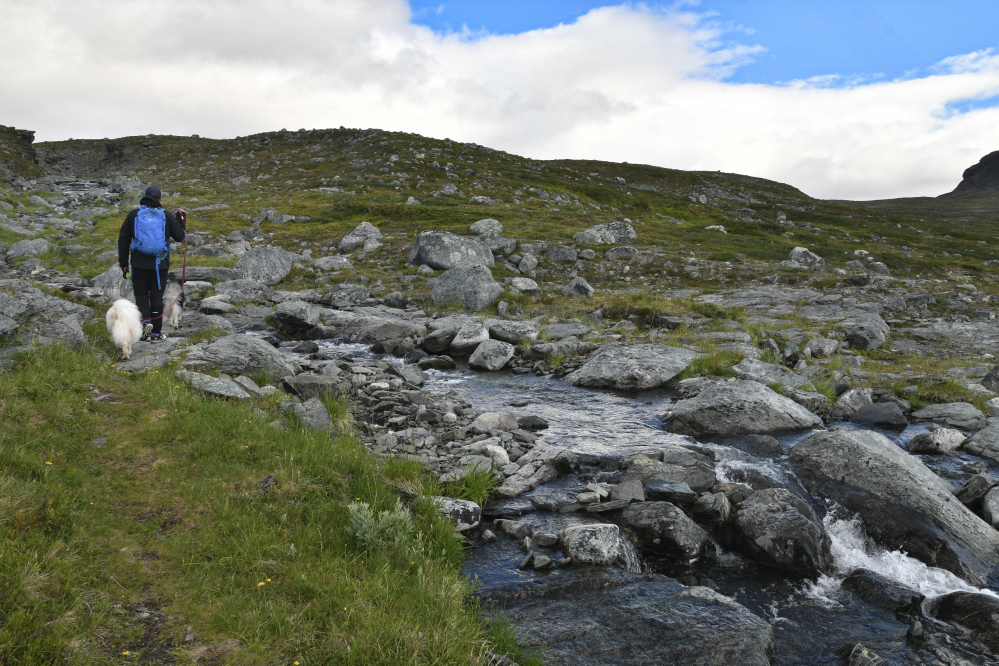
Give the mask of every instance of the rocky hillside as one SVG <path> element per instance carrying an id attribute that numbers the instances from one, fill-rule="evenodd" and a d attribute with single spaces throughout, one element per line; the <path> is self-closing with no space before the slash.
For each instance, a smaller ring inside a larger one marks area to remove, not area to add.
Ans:
<path id="1" fill-rule="evenodd" d="M 999 150 L 985 156 L 976 164 L 968 168 L 963 174 L 963 178 L 954 191 L 944 196 L 953 196 L 974 193 L 986 193 L 995 194 L 999 193 Z"/>
<path id="2" fill-rule="evenodd" d="M 131 359 L 106 359 L 130 376 L 168 371 L 206 397 L 244 403 L 277 429 L 300 423 L 320 435 L 337 431 L 326 397 L 349 397 L 364 447 L 379 458 L 414 460 L 443 485 L 483 473 L 494 480 L 490 504 L 440 500 L 471 548 L 465 572 L 482 576 L 481 601 L 505 610 L 526 644 L 545 648 L 551 663 L 837 663 L 996 663 L 999 625 L 985 619 L 999 580 L 999 415 L 997 237 L 990 216 L 946 202 L 820 202 L 789 186 L 744 176 L 587 161 L 535 161 L 476 145 L 375 130 L 274 132 L 226 141 L 154 136 L 41 144 L 36 153 L 48 174 L 0 196 L 0 321 L 6 357 L 37 342 L 88 340 L 108 303 L 131 293 L 118 268 L 114 243 L 121 220 L 147 182 L 168 191 L 165 204 L 191 209 L 187 266 L 175 245 L 170 276 L 186 277 L 184 314 L 166 342 L 137 344 Z"/>
<path id="3" fill-rule="evenodd" d="M 22 187 L 27 187 L 26 179 L 31 179 L 45 174 L 45 170 L 37 164 L 37 158 L 35 150 L 32 144 L 34 140 L 34 132 L 0 125 L 0 180 L 13 183 Z"/>

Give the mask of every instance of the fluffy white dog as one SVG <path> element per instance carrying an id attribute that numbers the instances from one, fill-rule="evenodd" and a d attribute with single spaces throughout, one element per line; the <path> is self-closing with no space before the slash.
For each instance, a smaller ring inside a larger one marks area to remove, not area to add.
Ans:
<path id="1" fill-rule="evenodd" d="M 183 313 L 183 306 L 184 298 L 179 298 L 181 291 L 181 287 L 179 283 L 173 282 L 169 282 L 166 287 L 164 292 L 163 305 L 164 308 L 169 308 L 165 315 L 166 321 L 175 329 L 179 328 L 181 317 Z M 177 301 L 171 309 L 170 305 L 177 299 Z"/>
<path id="2" fill-rule="evenodd" d="M 140 340 L 143 332 L 143 328 L 140 311 L 135 304 L 125 299 L 117 299 L 106 314 L 106 325 L 115 345 L 121 347 L 124 359 L 129 359 L 132 345 Z"/>

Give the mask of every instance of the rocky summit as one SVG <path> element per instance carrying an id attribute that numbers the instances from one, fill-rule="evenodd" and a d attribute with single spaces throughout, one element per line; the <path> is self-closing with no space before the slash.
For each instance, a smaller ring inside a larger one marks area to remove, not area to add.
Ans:
<path id="1" fill-rule="evenodd" d="M 8 372 L 27 351 L 70 346 L 96 356 L 126 382 L 162 373 L 205 405 L 238 405 L 269 433 L 305 432 L 324 445 L 355 434 L 372 460 L 394 473 L 399 505 L 376 515 L 353 505 L 352 520 L 371 526 L 383 519 L 401 534 L 421 500 L 453 524 L 480 607 L 505 614 L 524 650 L 538 648 L 550 664 L 999 664 L 999 530 L 999 352 L 996 152 L 967 170 L 958 189 L 942 198 L 860 202 L 817 200 L 788 185 L 742 175 L 579 160 L 537 161 L 474 144 L 375 129 L 285 130 L 223 140 L 156 135 L 34 144 L 32 132 L 0 126 L 0 365 Z M 169 279 L 185 285 L 179 320 L 164 324 L 166 342 L 138 342 L 127 361 L 108 342 L 102 319 L 113 299 L 134 297 L 117 264 L 118 229 L 148 183 L 162 188 L 165 207 L 189 210 L 187 242 L 172 245 Z M 228 501 L 263 506 L 277 522 L 291 501 L 271 475 L 264 488 L 227 484 Z M 342 469 L 297 487 L 341 501 Z M 309 544 L 252 556 L 263 569 Z M 419 497 L 415 478 L 433 478 L 433 497 Z M 55 520 L 58 496 L 33 521 Z M 136 552 L 132 561 L 152 569 L 155 557 Z M 205 652 L 194 660 L 220 661 L 223 653 Z M 219 567 L 245 566 L 235 555 Z M 154 469 L 156 455 L 134 464 Z"/>

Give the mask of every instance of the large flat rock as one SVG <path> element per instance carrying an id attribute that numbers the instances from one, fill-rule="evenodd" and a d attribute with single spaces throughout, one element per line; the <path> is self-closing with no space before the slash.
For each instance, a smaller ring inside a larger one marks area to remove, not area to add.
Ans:
<path id="1" fill-rule="evenodd" d="M 685 370 L 697 354 L 689 350 L 658 344 L 632 344 L 610 343 L 599 349 L 576 371 L 565 377 L 571 385 L 592 388 L 611 388 L 623 390 L 646 390 L 660 387 Z"/>
<path id="2" fill-rule="evenodd" d="M 662 416 L 665 429 L 672 432 L 694 436 L 759 434 L 822 427 L 822 419 L 791 400 L 754 381 L 744 380 L 718 382 L 708 387 L 692 398 L 678 401 Z"/>
<path id="3" fill-rule="evenodd" d="M 263 373 L 273 378 L 278 378 L 299 373 L 301 369 L 291 358 L 283 354 L 264 340 L 250 335 L 241 334 L 222 337 L 207 345 L 194 347 L 188 355 L 184 366 L 191 368 L 214 368 L 231 375 L 244 375 L 251 376 L 258 373 Z"/>
<path id="4" fill-rule="evenodd" d="M 656 574 L 634 575 L 606 568 L 585 575 L 564 573 L 539 579 L 531 586 L 492 591 L 479 597 L 486 606 L 503 609 L 507 618 L 517 629 L 519 642 L 525 646 L 543 648 L 548 666 L 645 666 L 649 664 L 664 666 L 731 666 L 769 666 L 774 643 L 771 625 L 733 600 L 705 587 L 686 587 L 671 579 Z"/>
<path id="5" fill-rule="evenodd" d="M 947 569 L 977 586 L 998 584 L 996 570 L 999 565 L 999 533 L 960 502 L 954 495 L 948 483 L 935 474 L 918 459 L 908 454 L 883 435 L 870 431 L 844 429 L 813 434 L 794 446 L 788 455 L 799 478 L 814 497 L 832 500 L 861 516 L 867 533 L 879 543 L 890 549 L 900 549 L 929 565 Z"/>

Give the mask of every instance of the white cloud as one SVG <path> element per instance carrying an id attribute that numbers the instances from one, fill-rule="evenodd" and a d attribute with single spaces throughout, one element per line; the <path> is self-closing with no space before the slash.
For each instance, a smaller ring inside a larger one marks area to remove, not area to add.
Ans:
<path id="1" fill-rule="evenodd" d="M 843 82 L 830 75 L 783 85 L 735 84 L 725 78 L 762 50 L 730 41 L 725 25 L 693 11 L 630 4 L 593 10 L 573 23 L 514 35 L 467 33 L 439 35 L 412 23 L 409 7 L 403 0 L 171 0 L 0 0 L 0 122 L 36 129 L 41 139 L 117 136 L 154 132 L 226 137 L 290 127 L 380 127 L 480 143 L 536 158 L 588 158 L 750 174 L 790 183 L 817 197 L 872 198 L 938 194 L 953 188 L 965 168 L 999 146 L 999 108 L 954 113 L 954 103 L 999 95 L 999 55 L 986 51 L 955 56 L 939 63 L 928 76 Z"/>

